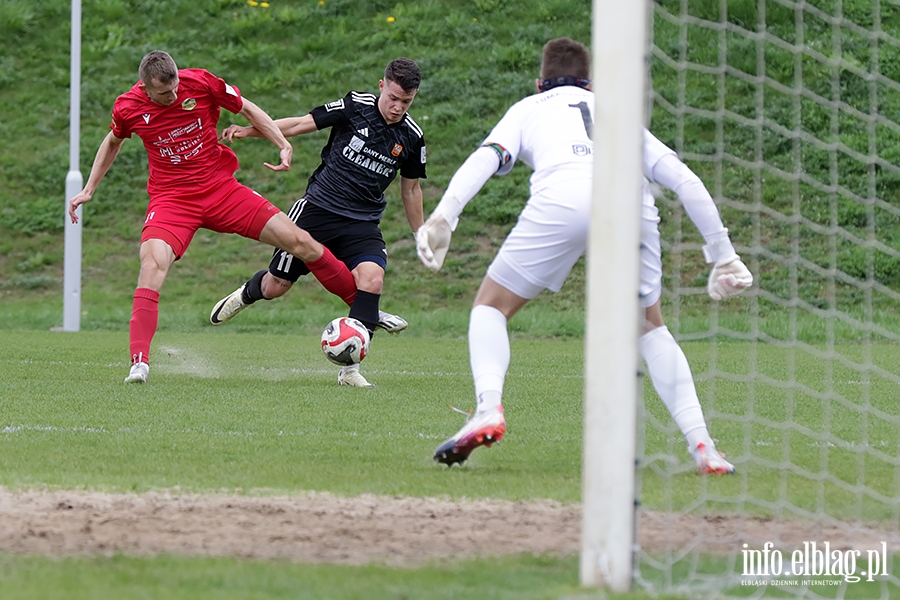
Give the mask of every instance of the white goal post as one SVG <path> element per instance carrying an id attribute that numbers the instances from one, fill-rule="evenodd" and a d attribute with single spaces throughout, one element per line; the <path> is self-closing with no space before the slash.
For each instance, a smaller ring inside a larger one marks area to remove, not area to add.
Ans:
<path id="1" fill-rule="evenodd" d="M 583 477 L 583 519 L 580 576 L 582 586 L 602 586 L 622 592 L 630 588 L 633 569 L 635 502 L 635 460 L 639 314 L 638 303 L 640 197 L 644 108 L 646 8 L 644 1 L 594 0 L 592 26 L 592 77 L 595 99 L 593 210 L 587 264 Z"/>
<path id="2" fill-rule="evenodd" d="M 63 331 L 75 332 L 80 331 L 82 262 L 82 219 L 76 224 L 72 223 L 68 215 L 69 201 L 83 188 L 83 177 L 80 171 L 79 158 L 80 152 L 81 32 L 81 0 L 71 0 L 70 79 L 70 106 L 69 169 L 65 181 L 64 232 Z M 80 217 L 83 209 L 79 207 L 77 213 Z"/>

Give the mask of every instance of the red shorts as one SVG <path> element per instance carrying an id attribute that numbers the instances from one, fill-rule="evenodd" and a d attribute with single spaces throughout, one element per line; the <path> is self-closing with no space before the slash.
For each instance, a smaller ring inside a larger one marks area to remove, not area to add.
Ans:
<path id="1" fill-rule="evenodd" d="M 270 218 L 279 212 L 278 208 L 256 192 L 241 184 L 233 176 L 223 180 L 214 187 L 202 191 L 177 194 L 170 192 L 155 195 L 150 199 L 142 232 L 142 243 L 150 239 L 161 239 L 171 246 L 177 258 L 181 258 L 187 249 L 196 231 L 201 227 L 222 233 L 235 233 L 245 237 L 258 240 L 261 232 Z"/>

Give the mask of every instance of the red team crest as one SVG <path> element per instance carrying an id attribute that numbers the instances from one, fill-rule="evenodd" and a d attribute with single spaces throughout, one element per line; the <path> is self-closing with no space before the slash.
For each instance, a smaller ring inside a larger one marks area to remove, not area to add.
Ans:
<path id="1" fill-rule="evenodd" d="M 403 146 L 399 144 L 395 143 L 391 153 L 395 157 L 400 155 L 403 149 Z"/>

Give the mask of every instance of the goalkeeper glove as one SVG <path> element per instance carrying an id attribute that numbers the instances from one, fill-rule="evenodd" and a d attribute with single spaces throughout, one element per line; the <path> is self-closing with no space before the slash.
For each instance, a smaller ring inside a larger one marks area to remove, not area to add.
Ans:
<path id="1" fill-rule="evenodd" d="M 726 239 L 703 247 L 704 254 L 708 262 L 715 263 L 708 280 L 707 290 L 710 297 L 715 300 L 721 300 L 739 294 L 752 285 L 753 281 L 752 275 L 735 251 L 730 241 Z"/>
<path id="2" fill-rule="evenodd" d="M 441 214 L 433 214 L 416 233 L 417 254 L 424 265 L 434 271 L 438 271 L 442 266 L 448 250 L 451 237 L 451 230 L 447 219 Z"/>

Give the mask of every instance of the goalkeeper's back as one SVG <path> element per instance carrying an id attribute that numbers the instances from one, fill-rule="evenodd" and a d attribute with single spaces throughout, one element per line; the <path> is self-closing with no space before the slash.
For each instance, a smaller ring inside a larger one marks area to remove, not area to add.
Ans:
<path id="1" fill-rule="evenodd" d="M 531 194 L 535 193 L 556 182 L 591 176 L 593 165 L 593 143 L 592 138 L 594 99 L 594 92 L 574 84 L 575 78 L 563 78 L 573 80 L 573 84 L 556 86 L 521 100 L 511 107 L 485 140 L 485 144 L 497 144 L 509 151 L 510 161 L 497 172 L 501 174 L 508 173 L 518 158 L 534 170 L 531 179 Z"/>

